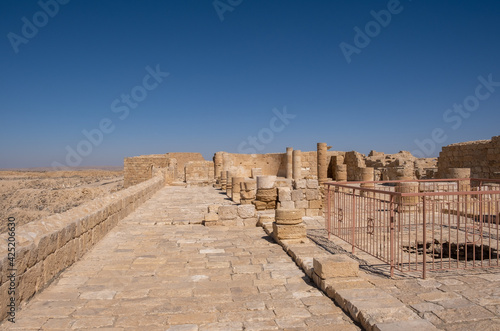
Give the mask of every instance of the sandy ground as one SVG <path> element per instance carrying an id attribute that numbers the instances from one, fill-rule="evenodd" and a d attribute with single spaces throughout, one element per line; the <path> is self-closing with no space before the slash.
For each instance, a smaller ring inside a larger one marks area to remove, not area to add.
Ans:
<path id="1" fill-rule="evenodd" d="M 15 217 L 18 225 L 25 224 L 52 214 L 60 213 L 77 206 L 87 201 L 101 197 L 117 191 L 123 189 L 123 171 L 97 170 L 80 170 L 78 171 L 0 171 L 0 233 L 5 232 L 8 217 Z"/>

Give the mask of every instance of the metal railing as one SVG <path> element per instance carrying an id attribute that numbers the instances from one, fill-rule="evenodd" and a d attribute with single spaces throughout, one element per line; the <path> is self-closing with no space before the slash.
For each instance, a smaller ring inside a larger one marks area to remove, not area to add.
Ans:
<path id="1" fill-rule="evenodd" d="M 395 269 L 404 272 L 421 272 L 424 279 L 427 271 L 456 269 L 500 267 L 500 232 L 499 228 L 500 208 L 500 180 L 482 179 L 440 179 L 432 180 L 375 181 L 369 182 L 336 182 L 326 183 L 326 226 L 329 236 L 332 234 L 351 244 L 353 253 L 356 247 L 390 265 L 391 278 Z"/>

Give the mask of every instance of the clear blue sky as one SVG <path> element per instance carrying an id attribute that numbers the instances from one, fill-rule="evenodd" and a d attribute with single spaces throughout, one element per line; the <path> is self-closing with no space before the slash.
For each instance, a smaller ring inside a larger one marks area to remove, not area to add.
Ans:
<path id="1" fill-rule="evenodd" d="M 436 156 L 442 146 L 457 142 L 489 138 L 500 133 L 500 1 L 427 0 L 375 1 L 317 1 L 205 0 L 149 1 L 46 0 L 36 1 L 2 0 L 0 6 L 1 51 L 0 56 L 0 168 L 23 167 L 44 167 L 56 164 L 86 166 L 123 165 L 123 157 L 171 152 L 200 152 L 209 160 L 216 151 L 269 153 L 284 152 L 287 145 L 302 150 L 315 150 L 317 142 L 326 142 L 336 150 L 368 152 L 372 149 L 389 153 L 405 150 Z M 282 120 L 276 116 L 285 110 L 289 117 Z"/>

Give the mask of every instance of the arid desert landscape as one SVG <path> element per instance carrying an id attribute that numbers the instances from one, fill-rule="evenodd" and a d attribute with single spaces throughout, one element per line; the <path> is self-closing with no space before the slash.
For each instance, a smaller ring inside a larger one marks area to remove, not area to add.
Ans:
<path id="1" fill-rule="evenodd" d="M 90 200 L 108 195 L 123 188 L 123 171 L 117 167 L 110 170 L 96 169 L 88 169 L 65 171 L 40 170 L 34 171 L 0 171 L 0 220 L 0 233 L 4 233 L 6 229 L 6 221 L 8 217 L 14 217 L 20 226 L 52 214 L 61 213 Z"/>

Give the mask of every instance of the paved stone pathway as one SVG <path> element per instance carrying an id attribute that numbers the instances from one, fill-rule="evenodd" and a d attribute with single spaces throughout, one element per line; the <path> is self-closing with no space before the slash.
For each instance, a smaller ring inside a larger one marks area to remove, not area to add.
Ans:
<path id="1" fill-rule="evenodd" d="M 210 227 L 190 223 L 199 223 L 202 209 L 211 203 L 231 203 L 212 188 L 165 187 L 119 224 L 81 260 L 66 270 L 52 285 L 37 295 L 17 313 L 17 324 L 3 323 L 0 328 L 12 330 L 87 330 L 93 328 L 112 330 L 349 330 L 360 330 L 345 313 L 313 285 L 285 252 L 267 236 L 262 228 Z M 185 225 L 168 225 L 172 223 Z"/>

